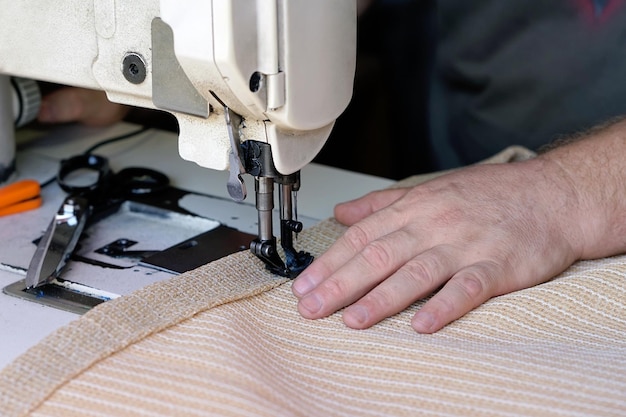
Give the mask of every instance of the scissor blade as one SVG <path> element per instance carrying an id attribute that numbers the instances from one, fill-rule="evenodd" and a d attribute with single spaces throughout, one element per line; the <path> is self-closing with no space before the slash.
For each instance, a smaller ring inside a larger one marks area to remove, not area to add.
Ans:
<path id="1" fill-rule="evenodd" d="M 26 288 L 32 288 L 39 285 L 46 280 L 46 277 L 41 277 L 43 270 L 43 265 L 54 229 L 55 223 L 54 218 L 48 227 L 39 242 L 26 274 L 25 282 Z"/>
<path id="2" fill-rule="evenodd" d="M 27 272 L 25 283 L 27 288 L 33 288 L 44 284 L 58 275 L 66 264 L 77 243 L 86 222 L 88 206 L 86 200 L 79 197 L 67 197 L 53 220 L 40 240 Z"/>

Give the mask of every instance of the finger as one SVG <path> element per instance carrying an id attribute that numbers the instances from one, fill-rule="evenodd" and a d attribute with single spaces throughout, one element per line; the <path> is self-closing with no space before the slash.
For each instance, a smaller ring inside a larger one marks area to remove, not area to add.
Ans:
<path id="1" fill-rule="evenodd" d="M 399 216 L 395 213 L 387 213 L 383 209 L 351 226 L 325 253 L 320 256 L 305 270 L 299 276 L 293 283 L 292 290 L 295 296 L 300 298 L 310 292 L 365 248 L 371 242 L 396 230 L 402 229 L 405 221 L 403 216 Z M 393 210 L 388 207 L 386 210 Z"/>
<path id="2" fill-rule="evenodd" d="M 372 192 L 360 198 L 337 205 L 334 210 L 334 217 L 341 223 L 350 226 L 365 218 L 373 213 L 378 211 L 392 204 L 407 193 L 409 189 L 399 188 Z"/>
<path id="3" fill-rule="evenodd" d="M 122 120 L 128 112 L 130 107 L 110 102 L 106 96 L 106 92 L 81 88 L 68 87 L 57 90 L 49 94 L 43 98 L 38 117 L 39 121 L 45 123 L 56 123 L 79 122 L 91 126 L 105 126 Z"/>
<path id="4" fill-rule="evenodd" d="M 298 308 L 303 317 L 312 319 L 326 316 L 347 305 L 351 304 L 363 296 L 369 291 L 408 262 L 414 255 L 413 247 L 417 246 L 417 238 L 412 234 L 402 229 L 377 239 L 366 245 L 362 251 L 358 253 L 314 289 L 300 298 Z M 397 242 L 403 242 L 401 246 L 397 246 Z"/>
<path id="5" fill-rule="evenodd" d="M 412 327 L 419 333 L 433 333 L 477 307 L 492 297 L 501 293 L 498 289 L 499 283 L 506 278 L 503 270 L 494 263 L 485 261 L 474 264 L 461 270 L 454 275 L 439 292 L 432 297 L 414 316 L 411 323 Z"/>
<path id="6" fill-rule="evenodd" d="M 383 192 L 379 195 L 386 195 L 388 198 L 380 198 L 373 196 L 374 192 L 370 198 L 377 204 L 365 204 L 374 210 L 371 215 L 353 225 L 304 271 L 300 275 L 293 283 L 292 290 L 296 297 L 301 297 L 311 291 L 363 249 L 368 243 L 403 227 L 407 218 L 402 214 L 400 209 L 394 209 L 393 205 L 385 206 L 383 202 L 391 202 L 396 201 L 406 194 L 407 190 L 399 189 L 389 193 Z M 362 203 L 354 202 L 357 206 Z"/>
<path id="7" fill-rule="evenodd" d="M 346 308 L 343 314 L 343 321 L 349 327 L 359 329 L 367 328 L 405 309 L 416 301 L 425 297 L 438 288 L 461 268 L 461 256 L 456 256 L 452 246 L 442 245 L 433 248 L 415 257 L 387 279 L 382 282 L 354 304 Z"/>
<path id="8" fill-rule="evenodd" d="M 42 100 L 38 116 L 38 121 L 45 123 L 62 123 L 76 121 L 80 119 L 83 109 L 82 99 L 71 89 L 67 88 L 63 88 L 49 94 L 42 98 Z"/>

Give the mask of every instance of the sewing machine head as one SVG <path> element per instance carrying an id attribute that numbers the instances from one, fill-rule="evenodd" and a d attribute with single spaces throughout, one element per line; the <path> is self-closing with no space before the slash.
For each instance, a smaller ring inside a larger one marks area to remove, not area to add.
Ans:
<path id="1" fill-rule="evenodd" d="M 292 213 L 292 195 L 299 187 L 299 170 L 313 159 L 325 143 L 336 120 L 351 99 L 356 56 L 356 0 L 232 0 L 179 2 L 175 0 L 128 0 L 87 2 L 80 0 L 41 3 L 35 0 L 14 1 L 0 0 L 3 10 L 0 20 L 0 74 L 9 75 L 104 90 L 111 101 L 170 112 L 177 118 L 179 126 L 179 152 L 182 157 L 208 168 L 222 170 L 230 169 L 229 190 L 235 199 L 246 197 L 238 177 L 245 172 L 254 175 L 259 217 L 259 236 L 251 248 L 274 271 L 282 275 L 295 276 L 311 258 L 292 251 L 291 234 L 301 228 Z M 284 263 L 278 258 L 271 222 L 274 182 L 280 185 L 281 238 L 288 261 Z"/>

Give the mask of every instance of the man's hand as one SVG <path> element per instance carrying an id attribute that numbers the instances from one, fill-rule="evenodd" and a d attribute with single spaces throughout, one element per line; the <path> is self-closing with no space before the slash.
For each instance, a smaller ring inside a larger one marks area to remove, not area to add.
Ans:
<path id="1" fill-rule="evenodd" d="M 41 107 L 38 116 L 38 120 L 43 123 L 56 123 L 79 122 L 89 126 L 106 126 L 122 120 L 128 112 L 130 107 L 115 103 L 110 102 L 107 98 L 105 93 L 101 91 L 70 87 L 64 87 L 49 94 L 43 97 Z"/>
<path id="2" fill-rule="evenodd" d="M 437 292 L 412 318 L 412 328 L 421 333 L 433 333 L 493 297 L 532 286 L 548 280 L 564 270 L 583 255 L 584 232 L 579 225 L 586 221 L 582 218 L 580 196 L 567 173 L 550 159 L 541 157 L 530 161 L 508 164 L 473 166 L 438 178 L 410 189 L 394 189 L 372 193 L 360 199 L 336 206 L 335 213 L 337 220 L 351 228 L 294 281 L 292 290 L 299 299 L 298 308 L 304 318 L 316 319 L 327 316 L 344 307 L 343 320 L 349 327 L 363 329 L 401 311 L 416 301 Z"/>

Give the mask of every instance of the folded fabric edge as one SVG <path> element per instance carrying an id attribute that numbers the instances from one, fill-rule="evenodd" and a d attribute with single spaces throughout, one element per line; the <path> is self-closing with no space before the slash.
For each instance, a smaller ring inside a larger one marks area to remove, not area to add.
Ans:
<path id="1" fill-rule="evenodd" d="M 489 164 L 503 164 L 523 161 L 537 157 L 536 153 L 524 147 L 515 145 L 508 147 L 488 158 L 477 163 L 476 165 Z M 412 176 L 392 184 L 389 188 L 398 188 L 411 187 L 449 173 L 450 173 L 463 168 L 456 168 L 454 169 L 439 171 Z"/>
<path id="2" fill-rule="evenodd" d="M 67 382 L 99 361 L 152 334 L 181 322 L 205 310 L 227 303 L 253 296 L 283 284 L 287 280 L 271 274 L 263 268 L 249 252 L 240 252 L 199 268 L 193 274 L 187 273 L 143 288 L 127 296 L 101 304 L 78 319 L 52 333 L 0 371 L 0 395 L 3 405 L 3 416 L 25 416 Z M 237 268 L 241 280 L 220 280 L 220 271 Z"/>

